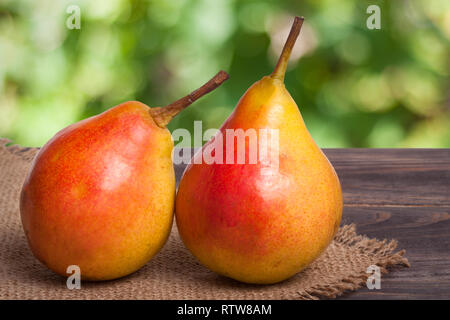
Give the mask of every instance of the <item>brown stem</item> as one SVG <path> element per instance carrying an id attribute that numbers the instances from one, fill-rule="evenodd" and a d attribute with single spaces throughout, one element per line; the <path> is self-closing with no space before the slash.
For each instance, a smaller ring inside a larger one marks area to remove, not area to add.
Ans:
<path id="1" fill-rule="evenodd" d="M 283 81 L 292 49 L 300 32 L 304 19 L 303 17 L 295 17 L 293 24 L 291 28 L 290 32 L 279 59 L 277 64 L 271 76 L 273 78 Z"/>
<path id="2" fill-rule="evenodd" d="M 188 95 L 164 107 L 157 107 L 151 108 L 149 112 L 158 126 L 163 128 L 180 112 L 195 101 L 204 95 L 210 92 L 218 87 L 225 81 L 230 77 L 225 71 L 220 71 L 210 80 L 202 86 Z"/>

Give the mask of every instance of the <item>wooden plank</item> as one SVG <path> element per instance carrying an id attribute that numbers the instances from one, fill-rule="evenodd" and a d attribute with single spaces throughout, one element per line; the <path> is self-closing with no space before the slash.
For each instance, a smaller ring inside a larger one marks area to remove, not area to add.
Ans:
<path id="1" fill-rule="evenodd" d="M 357 227 L 357 232 L 373 238 L 384 239 L 397 239 L 399 248 L 406 249 L 406 256 L 411 264 L 411 268 L 402 268 L 394 270 L 387 274 L 382 276 L 380 290 L 370 290 L 366 288 L 345 295 L 339 299 L 450 299 L 450 217 L 449 208 L 438 207 L 434 208 L 412 207 L 344 207 L 342 224 L 355 223 Z"/>
<path id="2" fill-rule="evenodd" d="M 342 185 L 344 202 L 348 206 L 378 206 L 382 205 L 393 206 L 450 206 L 450 149 L 324 149 L 325 153 L 336 169 Z M 185 165 L 175 165 L 177 181 L 181 178 Z"/>
<path id="3" fill-rule="evenodd" d="M 324 149 L 326 154 L 335 167 L 341 181 L 344 197 L 344 204 L 349 205 L 371 205 L 410 206 L 450 206 L 450 149 Z"/>
<path id="4" fill-rule="evenodd" d="M 345 295 L 341 299 L 450 299 L 450 217 L 449 208 L 433 208 L 411 207 L 404 208 L 383 206 L 366 208 L 350 207 L 345 207 L 342 224 L 355 223 L 357 227 L 357 232 L 373 238 L 384 239 L 397 239 L 399 248 L 406 249 L 406 256 L 411 264 L 411 268 L 394 270 L 381 278 L 381 290 L 370 290 L 366 288 Z"/>

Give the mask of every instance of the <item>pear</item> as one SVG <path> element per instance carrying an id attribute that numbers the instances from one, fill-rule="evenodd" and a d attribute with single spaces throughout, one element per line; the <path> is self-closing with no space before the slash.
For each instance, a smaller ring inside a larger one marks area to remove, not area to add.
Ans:
<path id="1" fill-rule="evenodd" d="M 252 85 L 241 98 L 234 111 L 221 127 L 217 134 L 196 153 L 182 175 L 176 199 L 176 222 L 181 237 L 186 246 L 203 265 L 217 273 L 245 283 L 262 284 L 271 284 L 287 279 L 305 268 L 323 252 L 332 240 L 340 224 L 343 204 L 340 182 L 331 164 L 308 132 L 297 105 L 283 84 L 290 53 L 299 34 L 303 19 L 297 16 L 274 72 Z M 242 145 L 245 152 L 245 157 L 240 156 L 239 143 L 235 135 L 228 135 L 229 131 L 237 133 L 239 129 L 247 133 L 252 129 L 259 139 L 252 139 L 250 134 Z M 260 150 L 265 148 L 277 156 L 273 162 L 262 156 L 251 162 L 252 140 Z M 277 143 L 267 143 L 262 138 L 264 130 L 268 130 Z M 239 156 L 246 159 L 243 163 L 238 161 Z M 230 153 L 229 145 L 235 147 Z"/>
<path id="2" fill-rule="evenodd" d="M 219 86 L 229 76 L 222 70 L 212 79 L 193 93 L 165 107 L 151 108 L 144 104 L 136 101 L 125 102 L 102 113 L 64 128 L 43 146 L 34 160 L 21 192 L 20 207 L 22 223 L 31 250 L 36 257 L 50 269 L 63 276 L 67 276 L 75 270 L 67 267 L 74 265 L 80 267 L 81 279 L 94 281 L 114 279 L 125 276 L 139 269 L 159 251 L 167 240 L 172 225 L 175 195 L 175 178 L 172 160 L 173 142 L 169 130 L 165 127 L 173 117 L 197 99 Z"/>

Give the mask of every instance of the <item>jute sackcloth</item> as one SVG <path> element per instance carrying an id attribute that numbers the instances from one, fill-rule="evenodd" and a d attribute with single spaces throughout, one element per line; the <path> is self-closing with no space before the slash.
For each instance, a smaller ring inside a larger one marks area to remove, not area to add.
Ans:
<path id="1" fill-rule="evenodd" d="M 19 204 L 20 190 L 30 164 L 37 150 L 13 145 L 7 146 L 8 140 L 0 138 L 0 299 L 259 299 L 307 299 L 332 298 L 365 285 L 368 276 L 367 269 L 370 265 L 380 266 L 381 272 L 386 273 L 391 266 L 409 266 L 408 260 L 404 256 L 405 250 L 396 251 L 397 241 L 371 239 L 356 234 L 354 225 L 346 225 L 341 227 L 332 243 L 322 255 L 306 269 L 289 280 L 273 285 L 247 285 L 215 274 L 198 263 L 182 244 L 175 226 L 165 247 L 144 267 L 132 275 L 118 280 L 103 282 L 82 282 L 80 290 L 68 290 L 66 284 L 66 279 L 53 273 L 35 259 L 28 247 L 20 221 Z"/>

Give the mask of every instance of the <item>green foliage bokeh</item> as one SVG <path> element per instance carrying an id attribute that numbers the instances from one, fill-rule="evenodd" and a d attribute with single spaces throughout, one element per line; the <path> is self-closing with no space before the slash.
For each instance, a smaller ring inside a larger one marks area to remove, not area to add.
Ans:
<path id="1" fill-rule="evenodd" d="M 63 127 L 128 100 L 139 100 L 151 106 L 165 105 L 195 89 L 221 69 L 230 73 L 230 79 L 222 87 L 197 102 L 181 114 L 169 125 L 169 129 L 186 128 L 192 131 L 194 120 L 203 120 L 203 129 L 218 128 L 231 112 L 240 97 L 250 85 L 272 71 L 294 15 L 303 15 L 306 19 L 286 76 L 286 86 L 297 103 L 311 133 L 320 147 L 450 147 L 449 49 L 450 45 L 450 2 L 446 0 L 418 1 L 362 1 L 234 0 L 71 0 L 0 0 L 0 137 L 8 137 L 16 143 L 29 146 L 40 146 Z M 381 30 L 370 30 L 366 27 L 367 7 L 373 3 L 381 7 Z M 67 9 L 71 5 L 79 5 L 81 12 L 81 30 L 66 28 Z"/>

